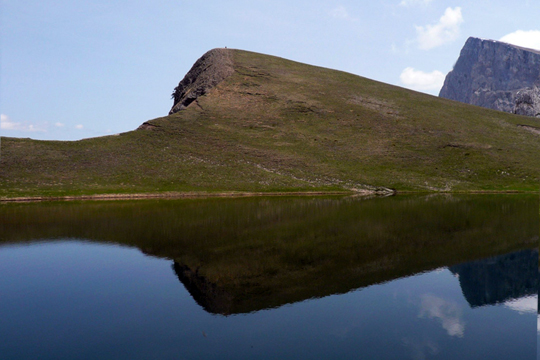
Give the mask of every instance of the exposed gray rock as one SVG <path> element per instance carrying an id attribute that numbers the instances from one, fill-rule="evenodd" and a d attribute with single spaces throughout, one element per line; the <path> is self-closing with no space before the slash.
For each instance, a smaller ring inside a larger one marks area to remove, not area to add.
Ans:
<path id="1" fill-rule="evenodd" d="M 540 117 L 540 90 L 537 86 L 531 89 L 521 90 L 517 92 L 515 100 L 515 105 L 513 111 L 513 113 L 527 116 Z"/>
<path id="2" fill-rule="evenodd" d="M 524 48 L 501 42 L 471 37 L 467 40 L 453 69 L 447 76 L 439 95 L 441 97 L 493 109 L 512 113 L 516 111 L 521 114 L 531 114 L 536 115 L 540 106 L 538 95 L 538 86 L 540 86 L 540 51 Z"/>
<path id="3" fill-rule="evenodd" d="M 205 94 L 212 88 L 216 86 L 222 81 L 234 73 L 233 63 L 231 50 L 225 49 L 213 49 L 204 54 L 201 58 L 198 59 L 190 70 L 180 82 L 173 92 L 171 97 L 175 100 L 169 114 L 172 114 L 184 109 L 199 97 Z"/>

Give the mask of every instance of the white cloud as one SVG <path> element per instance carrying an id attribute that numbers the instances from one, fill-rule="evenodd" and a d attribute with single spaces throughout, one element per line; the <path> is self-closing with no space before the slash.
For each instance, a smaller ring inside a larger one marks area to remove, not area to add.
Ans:
<path id="1" fill-rule="evenodd" d="M 46 129 L 38 125 L 30 124 L 27 122 L 15 122 L 10 119 L 10 117 L 4 114 L 0 114 L 0 129 L 3 130 L 19 131 L 32 132 L 45 132 Z"/>
<path id="2" fill-rule="evenodd" d="M 419 317 L 424 318 L 426 317 L 430 319 L 436 318 L 440 321 L 442 326 L 447 332 L 449 336 L 464 337 L 465 323 L 461 318 L 462 314 L 461 308 L 455 303 L 430 294 L 425 294 L 421 296 L 421 307 Z"/>
<path id="3" fill-rule="evenodd" d="M 425 50 L 428 50 L 442 45 L 455 40 L 458 38 L 460 31 L 460 27 L 464 20 L 462 15 L 461 8 L 457 7 L 453 9 L 449 7 L 445 10 L 444 14 L 435 25 L 417 26 L 416 27 L 418 48 Z"/>
<path id="4" fill-rule="evenodd" d="M 83 129 L 84 126 L 81 124 L 79 124 L 75 126 L 75 128 L 80 130 Z"/>
<path id="5" fill-rule="evenodd" d="M 0 129 L 5 130 L 14 130 L 20 124 L 12 122 L 7 115 L 3 114 L 0 114 Z"/>
<path id="6" fill-rule="evenodd" d="M 55 125 L 57 127 L 64 127 L 65 125 L 65 124 L 58 122 L 56 122 Z"/>
<path id="7" fill-rule="evenodd" d="M 506 35 L 501 38 L 500 41 L 504 42 L 523 47 L 540 50 L 540 31 L 538 30 L 522 31 L 524 30 L 518 30 L 514 32 Z"/>
<path id="8" fill-rule="evenodd" d="M 400 76 L 401 82 L 407 87 L 416 90 L 420 91 L 429 90 L 436 90 L 441 88 L 444 82 L 445 76 L 442 72 L 436 70 L 428 73 L 415 69 L 411 67 L 407 67 L 407 68 L 403 70 Z"/>
<path id="9" fill-rule="evenodd" d="M 352 19 L 347 10 L 344 6 L 339 6 L 330 11 L 330 16 L 337 19 L 347 19 L 352 20 Z"/>
<path id="10" fill-rule="evenodd" d="M 402 0 L 399 5 L 402 6 L 408 7 L 410 6 L 421 5 L 425 6 L 430 4 L 433 1 L 431 0 Z"/>

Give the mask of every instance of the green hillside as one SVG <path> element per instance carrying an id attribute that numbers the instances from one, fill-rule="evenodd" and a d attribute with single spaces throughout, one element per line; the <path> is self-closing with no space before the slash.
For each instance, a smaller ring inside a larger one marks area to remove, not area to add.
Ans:
<path id="1" fill-rule="evenodd" d="M 454 102 L 388 85 L 343 72 L 311 66 L 271 56 L 236 50 L 228 50 L 233 59 L 234 73 L 187 108 L 175 114 L 149 121 L 145 128 L 117 135 L 74 141 L 42 141 L 2 137 L 0 165 L 0 197 L 177 192 L 283 192 L 351 190 L 392 188 L 398 191 L 538 191 L 540 175 L 540 120 L 508 114 Z"/>

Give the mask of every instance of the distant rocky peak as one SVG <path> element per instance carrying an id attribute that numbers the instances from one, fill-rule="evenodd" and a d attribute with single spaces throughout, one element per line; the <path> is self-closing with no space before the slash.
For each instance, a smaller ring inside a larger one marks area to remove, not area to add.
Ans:
<path id="1" fill-rule="evenodd" d="M 441 97 L 497 110 L 531 116 L 540 116 L 540 95 L 539 91 L 540 83 L 540 51 L 521 47 L 498 41 L 470 37 L 466 42 L 454 67 L 448 74 L 439 95 Z"/>

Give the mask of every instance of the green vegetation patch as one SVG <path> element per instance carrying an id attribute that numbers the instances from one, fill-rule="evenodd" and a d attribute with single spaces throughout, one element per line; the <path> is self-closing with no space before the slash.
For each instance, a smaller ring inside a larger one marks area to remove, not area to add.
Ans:
<path id="1" fill-rule="evenodd" d="M 539 191 L 540 167 L 540 135 L 529 129 L 540 127 L 539 119 L 522 117 L 463 104 L 392 86 L 343 72 L 306 65 L 271 56 L 232 49 L 235 73 L 178 113 L 149 121 L 145 129 L 111 136 L 74 141 L 39 141 L 27 139 L 1 138 L 0 197 L 144 193 L 204 191 L 285 192 L 297 191 L 366 190 L 382 187 L 405 191 Z"/>

